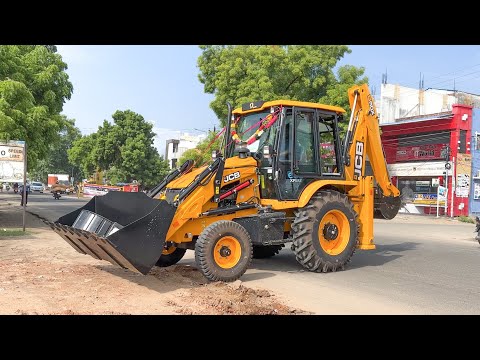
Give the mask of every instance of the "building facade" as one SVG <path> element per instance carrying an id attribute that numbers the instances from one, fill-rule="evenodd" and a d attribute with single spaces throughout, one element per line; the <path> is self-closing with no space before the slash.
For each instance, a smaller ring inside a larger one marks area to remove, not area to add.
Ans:
<path id="1" fill-rule="evenodd" d="M 472 132 L 471 160 L 472 158 L 471 167 L 471 185 L 469 202 L 469 206 L 470 214 L 480 216 L 480 108 L 474 108 L 472 112 Z"/>
<path id="2" fill-rule="evenodd" d="M 206 138 L 206 135 L 202 134 L 197 136 L 184 133 L 177 139 L 170 139 L 166 141 L 165 159 L 167 160 L 171 169 L 178 168 L 181 164 L 177 163 L 186 150 L 195 148 L 200 142 Z"/>
<path id="3" fill-rule="evenodd" d="M 452 110 L 428 115 L 420 115 L 408 118 L 398 119 L 392 123 L 385 123 L 381 125 L 381 136 L 390 175 L 394 184 L 400 189 L 404 205 L 401 211 L 410 213 L 425 214 L 437 214 L 437 194 L 440 186 L 448 188 L 446 200 L 439 200 L 439 214 L 446 214 L 450 216 L 469 215 L 471 157 L 472 106 L 453 104 Z"/>

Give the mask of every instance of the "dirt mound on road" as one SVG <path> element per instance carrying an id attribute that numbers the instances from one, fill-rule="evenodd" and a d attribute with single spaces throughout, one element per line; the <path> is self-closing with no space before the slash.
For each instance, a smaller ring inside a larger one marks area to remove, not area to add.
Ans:
<path id="1" fill-rule="evenodd" d="M 219 314 L 252 315 L 298 314 L 303 312 L 289 307 L 281 303 L 273 294 L 266 290 L 262 289 L 254 289 L 244 286 L 240 280 L 228 284 L 219 282 L 212 283 L 208 283 L 201 273 L 196 269 L 188 266 L 177 265 L 169 268 L 156 268 L 152 270 L 151 274 L 160 279 L 170 279 L 176 282 L 190 282 L 194 287 L 177 293 L 176 298 L 169 301 L 169 305 L 175 308 L 176 313 L 191 315 Z"/>

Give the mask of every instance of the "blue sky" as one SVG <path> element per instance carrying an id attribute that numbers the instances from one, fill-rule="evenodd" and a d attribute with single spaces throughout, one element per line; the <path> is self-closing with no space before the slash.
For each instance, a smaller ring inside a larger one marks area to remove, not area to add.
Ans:
<path id="1" fill-rule="evenodd" d="M 196 62 L 201 52 L 198 46 L 190 45 L 121 46 L 117 45 L 106 46 L 102 45 L 59 45 L 58 50 L 68 65 L 67 72 L 74 87 L 72 98 L 64 106 L 64 114 L 76 120 L 76 124 L 84 134 L 95 132 L 104 119 L 111 121 L 111 115 L 117 110 L 129 109 L 142 115 L 148 121 L 153 122 L 158 136 L 155 143 L 160 153 L 164 152 L 165 140 L 176 136 L 181 132 L 200 134 L 218 124 L 215 113 L 208 107 L 214 96 L 203 92 L 203 84 L 199 83 Z M 404 45 L 351 45 L 352 53 L 345 56 L 339 63 L 365 67 L 371 90 L 379 93 L 382 75 L 387 70 L 389 83 L 418 88 L 420 73 L 424 76 L 424 88 L 431 87 L 453 89 L 454 81 L 456 89 L 480 95 L 480 46 L 474 45 L 468 46 L 446 45 L 442 46 Z"/>

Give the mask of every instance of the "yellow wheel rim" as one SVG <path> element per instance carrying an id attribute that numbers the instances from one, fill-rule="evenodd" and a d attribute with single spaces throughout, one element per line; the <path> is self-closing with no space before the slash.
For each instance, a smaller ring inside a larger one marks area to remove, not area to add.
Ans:
<path id="1" fill-rule="evenodd" d="M 350 225 L 347 218 L 343 212 L 336 210 L 331 210 L 325 214 L 320 223 L 318 231 L 318 236 L 321 247 L 324 251 L 330 255 L 337 255 L 342 253 L 346 248 L 350 238 Z"/>
<path id="2" fill-rule="evenodd" d="M 224 269 L 228 269 L 232 268 L 237 265 L 241 257 L 242 252 L 240 242 L 232 236 L 224 236 L 218 240 L 215 246 L 214 251 L 214 260 L 216 264 L 220 267 Z"/>
<path id="3" fill-rule="evenodd" d="M 175 246 L 171 246 L 167 248 L 163 248 L 162 255 L 168 255 L 173 253 L 176 249 L 176 247 Z"/>

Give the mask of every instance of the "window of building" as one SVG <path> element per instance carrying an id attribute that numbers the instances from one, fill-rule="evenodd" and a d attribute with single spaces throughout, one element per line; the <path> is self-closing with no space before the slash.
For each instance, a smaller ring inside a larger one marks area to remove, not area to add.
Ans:
<path id="1" fill-rule="evenodd" d="M 459 152 L 465 154 L 466 152 L 466 135 L 467 131 L 465 130 L 460 130 L 460 139 L 459 148 Z"/>
<path id="2" fill-rule="evenodd" d="M 408 203 L 412 203 L 416 205 L 431 206 L 436 205 L 438 184 L 438 177 L 434 178 L 430 177 L 419 177 L 415 178 L 398 178 L 398 187 L 401 193 L 401 197 L 403 202 Z"/>
<path id="3" fill-rule="evenodd" d="M 175 142 L 171 145 L 173 145 L 173 151 L 172 149 L 173 153 L 179 152 L 178 151 L 178 143 Z"/>

